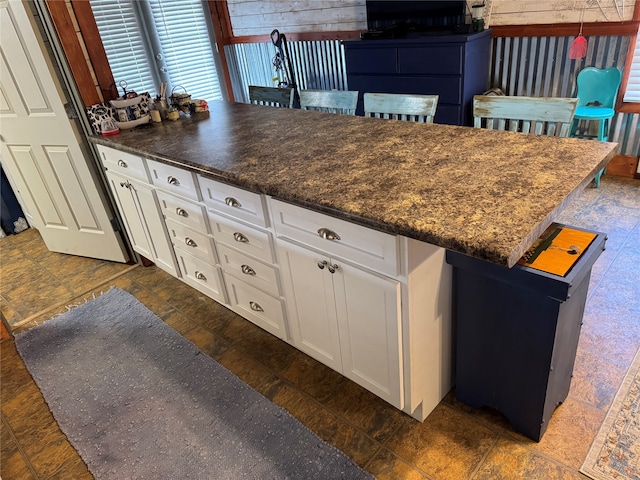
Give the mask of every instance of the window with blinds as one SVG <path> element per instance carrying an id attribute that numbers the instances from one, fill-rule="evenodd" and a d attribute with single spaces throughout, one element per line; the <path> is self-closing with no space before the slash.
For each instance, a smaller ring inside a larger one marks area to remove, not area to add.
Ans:
<path id="1" fill-rule="evenodd" d="M 640 33 L 637 37 L 634 53 L 626 88 L 625 94 L 623 98 L 623 102 L 640 102 Z"/>
<path id="2" fill-rule="evenodd" d="M 168 82 L 167 97 L 174 91 L 178 93 L 188 92 L 192 97 L 209 101 L 223 99 L 218 77 L 212 30 L 209 25 L 208 12 L 204 7 L 202 0 L 90 0 L 92 9 L 116 85 L 126 81 L 128 90 L 134 90 L 139 93 L 147 91 L 153 96 L 159 92 L 161 82 Z M 122 95 L 122 87 L 118 93 Z"/>

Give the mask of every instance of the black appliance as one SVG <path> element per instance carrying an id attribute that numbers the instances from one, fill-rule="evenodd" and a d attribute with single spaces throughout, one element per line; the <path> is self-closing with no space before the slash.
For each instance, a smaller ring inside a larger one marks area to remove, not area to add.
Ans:
<path id="1" fill-rule="evenodd" d="M 366 0 L 367 20 L 368 31 L 361 34 L 361 38 L 365 39 L 374 38 L 400 38 L 433 34 L 456 33 L 469 33 L 472 27 L 466 23 L 467 13 L 467 4 L 465 0 Z"/>

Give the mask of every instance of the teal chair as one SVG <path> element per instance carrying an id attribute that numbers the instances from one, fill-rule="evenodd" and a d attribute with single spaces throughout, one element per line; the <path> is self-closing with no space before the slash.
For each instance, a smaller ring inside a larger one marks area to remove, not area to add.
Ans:
<path id="1" fill-rule="evenodd" d="M 577 77 L 577 93 L 578 103 L 571 130 L 571 136 L 578 138 L 590 138 L 605 142 L 609 139 L 609 120 L 616 114 L 614 109 L 622 77 L 621 72 L 615 67 L 600 69 L 593 67 L 587 67 L 580 71 Z M 588 134 L 588 127 L 586 131 L 577 129 L 581 121 L 589 122 L 593 121 L 598 122 L 597 135 Z M 600 186 L 600 178 L 606 169 L 601 169 L 595 177 L 596 188 Z"/>
<path id="2" fill-rule="evenodd" d="M 364 111 L 365 117 L 370 117 L 428 123 L 433 123 L 439 99 L 439 95 L 397 94 L 375 93 L 364 93 L 363 97 L 364 101 Z"/>
<path id="3" fill-rule="evenodd" d="M 300 101 L 301 109 L 306 110 L 312 110 L 330 113 L 339 114 L 355 115 L 356 108 L 358 97 L 358 91 L 322 90 L 302 90 L 300 93 Z"/>

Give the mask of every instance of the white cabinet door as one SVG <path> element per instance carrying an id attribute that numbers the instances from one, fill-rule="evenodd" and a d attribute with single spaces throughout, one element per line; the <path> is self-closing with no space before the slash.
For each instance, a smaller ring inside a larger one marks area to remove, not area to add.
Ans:
<path id="1" fill-rule="evenodd" d="M 290 329 L 294 346 L 344 375 L 400 409 L 404 408 L 403 389 L 401 335 L 401 291 L 400 282 L 353 266 L 288 242 L 280 241 L 278 245 L 289 314 Z"/>
<path id="2" fill-rule="evenodd" d="M 404 408 L 401 350 L 401 338 L 400 285 L 398 281 L 367 272 L 348 264 L 332 261 L 332 269 L 336 271 L 332 275 L 335 295 L 343 372 L 344 375 L 400 409 Z"/>
<path id="3" fill-rule="evenodd" d="M 117 201 L 120 212 L 125 222 L 128 235 L 135 251 L 152 261 L 160 268 L 175 276 L 179 276 L 173 249 L 169 240 L 153 187 L 107 170 L 106 174 Z"/>
<path id="4" fill-rule="evenodd" d="M 125 224 L 125 228 L 132 246 L 136 252 L 151 260 L 153 257 L 153 253 L 147 235 L 146 228 L 143 222 L 139 207 L 131 190 L 131 183 L 127 178 L 111 172 L 107 170 L 106 175 L 115 198 L 121 215 Z"/>
<path id="5" fill-rule="evenodd" d="M 290 323 L 290 331 L 294 346 L 337 371 L 342 372 L 341 360 L 332 276 L 322 262 L 328 259 L 322 255 L 316 254 L 296 245 L 280 241 L 279 248 L 283 285 L 285 290 Z"/>

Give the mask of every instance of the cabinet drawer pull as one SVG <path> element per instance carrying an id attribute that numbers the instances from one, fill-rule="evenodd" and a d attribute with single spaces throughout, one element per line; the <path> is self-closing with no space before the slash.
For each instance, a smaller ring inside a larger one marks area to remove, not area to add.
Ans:
<path id="1" fill-rule="evenodd" d="M 318 229 L 317 234 L 321 237 L 328 240 L 340 240 L 340 236 L 336 233 L 328 229 L 323 227 L 323 228 Z"/>
<path id="2" fill-rule="evenodd" d="M 178 179 L 173 176 L 168 176 L 167 179 L 168 183 L 172 185 L 179 185 L 180 183 Z"/>
<path id="3" fill-rule="evenodd" d="M 118 166 L 125 168 L 129 167 L 128 166 L 126 162 L 122 160 L 118 160 Z"/>
<path id="4" fill-rule="evenodd" d="M 225 199 L 225 203 L 229 206 L 237 208 L 240 208 L 241 206 L 240 202 L 238 202 L 235 198 L 231 197 L 226 197 Z"/>
<path id="5" fill-rule="evenodd" d="M 329 264 L 327 267 L 330 273 L 334 274 L 335 272 L 339 267 L 337 264 Z"/>
<path id="6" fill-rule="evenodd" d="M 327 266 L 328 262 L 325 260 L 321 261 L 318 261 L 317 266 L 318 264 L 318 268 L 322 270 L 323 269 Z"/>
<path id="7" fill-rule="evenodd" d="M 249 303 L 250 307 L 253 311 L 260 312 L 264 312 L 264 310 L 258 303 L 251 301 Z"/>
<path id="8" fill-rule="evenodd" d="M 196 271 L 195 274 L 195 278 L 199 280 L 203 280 L 206 281 L 206 276 L 202 273 L 198 271 Z"/>
<path id="9" fill-rule="evenodd" d="M 247 265 L 242 265 L 241 268 L 242 273 L 243 273 L 247 275 L 255 276 L 256 274 L 255 270 L 254 269 Z"/>
<path id="10" fill-rule="evenodd" d="M 197 243 L 192 239 L 188 237 L 186 237 L 185 240 L 185 244 L 188 246 L 193 247 L 197 247 Z"/>
<path id="11" fill-rule="evenodd" d="M 243 234 L 239 232 L 235 232 L 233 235 L 234 240 L 241 243 L 249 243 L 249 239 Z"/>
<path id="12" fill-rule="evenodd" d="M 177 215 L 181 216 L 186 218 L 187 217 L 189 216 L 187 211 L 184 209 L 180 207 L 177 207 L 176 210 Z"/>

